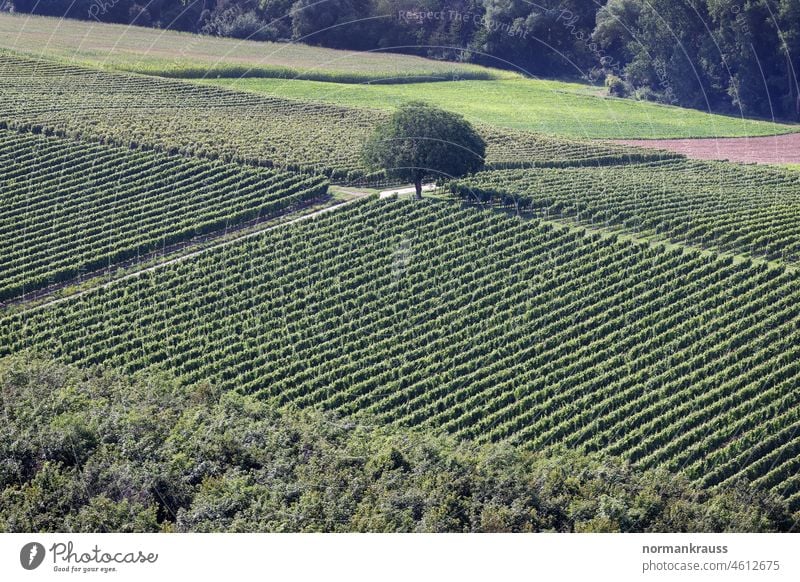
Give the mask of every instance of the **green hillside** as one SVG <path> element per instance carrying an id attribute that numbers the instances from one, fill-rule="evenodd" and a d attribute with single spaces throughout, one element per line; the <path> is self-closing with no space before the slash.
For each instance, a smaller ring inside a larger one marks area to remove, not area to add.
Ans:
<path id="1" fill-rule="evenodd" d="M 38 57 L 53 57 L 68 63 L 118 70 L 177 77 L 265 77 L 298 78 L 347 82 L 375 82 L 400 83 L 415 80 L 437 81 L 454 77 L 479 79 L 516 77 L 516 74 L 468 64 L 460 64 L 389 53 L 344 51 L 291 43 L 260 42 L 185 33 L 150 28 L 0 12 L 0 48 Z"/>
<path id="2" fill-rule="evenodd" d="M 479 67 L 380 53 L 358 53 L 0 13 L 0 410 L 0 531 L 791 531 L 800 515 L 800 179 L 797 169 L 691 160 L 678 154 L 611 143 L 610 138 L 749 136 L 794 132 L 798 127 L 607 97 L 593 85 L 530 79 Z M 485 164 L 476 174 L 455 177 L 468 133 L 471 153 L 484 146 L 455 116 L 419 106 L 379 134 L 383 170 L 363 161 L 364 145 L 400 105 L 414 99 L 462 113 L 486 143 Z M 437 181 L 421 201 L 390 195 L 400 168 L 419 184 Z"/>
<path id="3" fill-rule="evenodd" d="M 523 78 L 516 73 L 467 64 L 433 60 L 394 53 L 341 51 L 293 43 L 258 42 L 128 26 L 4 13 L 0 12 L 0 48 L 23 55 L 56 59 L 68 64 L 186 79 L 284 98 L 312 100 L 354 107 L 388 110 L 410 99 L 422 99 L 465 115 L 473 122 L 561 136 L 608 139 L 749 136 L 778 134 L 797 130 L 796 126 L 715 114 L 635 100 L 604 97 L 605 88 L 571 82 Z"/>
<path id="4" fill-rule="evenodd" d="M 594 227 L 623 230 L 640 235 L 747 256 L 796 264 L 800 261 L 800 176 L 796 171 L 762 166 L 683 160 L 670 160 L 663 162 L 607 167 L 552 169 L 527 169 L 485 172 L 451 183 L 450 187 L 468 200 L 494 203 L 552 218 L 567 218 Z"/>
<path id="5" fill-rule="evenodd" d="M 343 421 L 332 415 L 276 409 L 268 403 L 234 393 L 220 395 L 206 385 L 181 386 L 169 375 L 151 372 L 131 378 L 107 368 L 78 369 L 24 355 L 0 359 L 0 408 L 5 414 L 0 430 L 0 531 L 139 532 L 318 532 L 322 531 L 467 532 L 525 532 L 546 530 L 563 532 L 652 531 L 781 531 L 790 528 L 791 517 L 773 495 L 754 495 L 743 487 L 707 491 L 663 470 L 642 471 L 615 459 L 560 450 L 553 453 L 534 452 L 501 444 L 479 445 L 438 435 Z M 463 494 L 454 497 L 454 483 Z M 614 515 L 605 510 L 613 502 Z"/>
<path id="6" fill-rule="evenodd" d="M 324 174 L 339 182 L 385 182 L 383 174 L 368 172 L 360 156 L 364 141 L 389 114 L 383 111 L 256 95 L 172 80 L 63 65 L 53 61 L 0 55 L 0 127 L 58 134 L 80 139 L 132 148 L 156 149 L 164 152 L 266 166 L 279 166 L 288 170 Z M 665 159 L 675 154 L 573 139 L 557 138 L 485 125 L 479 128 L 488 143 L 487 163 L 498 167 L 586 165 Z"/>

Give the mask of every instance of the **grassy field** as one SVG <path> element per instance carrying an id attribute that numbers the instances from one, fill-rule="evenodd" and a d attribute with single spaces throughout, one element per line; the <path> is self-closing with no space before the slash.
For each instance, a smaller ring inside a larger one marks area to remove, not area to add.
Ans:
<path id="1" fill-rule="evenodd" d="M 155 75 L 186 78 L 269 95 L 388 110 L 409 99 L 422 99 L 463 114 L 473 121 L 498 126 L 580 138 L 662 138 L 772 135 L 796 130 L 794 126 L 738 118 L 632 100 L 603 97 L 603 87 L 549 80 L 524 79 L 515 73 L 466 64 L 457 64 L 398 54 L 341 51 L 297 44 L 245 41 L 128 26 L 0 13 L 0 47 L 25 54 L 49 57 L 76 64 Z M 440 83 L 419 82 L 435 80 Z"/>
<path id="2" fill-rule="evenodd" d="M 201 80 L 205 83 L 269 95 L 321 101 L 345 105 L 389 110 L 412 99 L 420 99 L 462 114 L 472 121 L 498 126 L 572 137 L 622 139 L 626 138 L 729 137 L 767 135 L 796 131 L 797 126 L 705 113 L 701 111 L 632 100 L 601 97 L 602 89 L 580 84 L 548 80 L 514 79 L 487 81 L 455 81 L 432 84 L 376 85 L 332 83 L 297 80 L 220 78 Z"/>
<path id="3" fill-rule="evenodd" d="M 54 57 L 73 63 L 165 76 L 186 77 L 269 77 L 315 79 L 348 82 L 378 81 L 392 83 L 413 79 L 436 80 L 458 78 L 484 79 L 517 76 L 511 73 L 468 64 L 458 64 L 398 54 L 353 52 L 315 47 L 299 44 L 246 41 L 139 27 L 23 15 L 0 13 L 0 47 L 32 55 Z"/>
<path id="4" fill-rule="evenodd" d="M 25 131 L 53 133 L 81 139 L 135 148 L 156 149 L 165 152 L 326 174 L 338 182 L 382 182 L 386 176 L 369 173 L 360 155 L 364 141 L 388 115 L 386 111 L 280 98 L 199 85 L 184 81 L 71 66 L 55 62 L 0 54 L 0 126 Z M 527 167 L 534 163 L 549 166 L 621 163 L 664 157 L 660 152 L 611 144 L 552 137 L 483 125 L 479 129 L 487 142 L 487 162 L 496 166 Z"/>

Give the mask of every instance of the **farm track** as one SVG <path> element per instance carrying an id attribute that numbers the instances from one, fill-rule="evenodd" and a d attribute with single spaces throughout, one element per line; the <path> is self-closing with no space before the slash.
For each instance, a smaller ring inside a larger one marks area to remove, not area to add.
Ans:
<path id="1" fill-rule="evenodd" d="M 79 278 L 82 273 L 93 272 L 193 238 L 265 216 L 275 215 L 304 201 L 324 195 L 327 188 L 326 178 L 277 170 L 93 144 L 65 138 L 0 130 L 0 191 L 4 200 L 0 211 L 0 300 L 11 300 L 39 290 Z"/>
<path id="2" fill-rule="evenodd" d="M 107 269 L 85 274 L 80 280 L 68 281 L 4 303 L 0 302 L 0 308 L 19 308 L 25 310 L 47 307 L 86 294 L 100 287 L 106 287 L 179 262 L 190 259 L 251 237 L 304 221 L 329 212 L 340 210 L 348 205 L 374 194 L 337 186 L 338 190 L 353 197 L 297 217 L 274 223 L 322 202 L 321 200 L 312 200 L 290 209 L 280 216 L 272 216 L 242 224 L 154 252 L 146 256 L 116 264 Z M 532 220 L 578 232 L 640 244 L 697 252 L 705 256 L 730 258 L 737 262 L 750 260 L 773 267 L 769 261 L 728 253 L 721 253 L 716 249 L 684 244 L 670 243 L 655 236 L 642 236 L 617 228 L 607 228 L 579 222 L 569 218 L 546 218 L 534 215 L 516 215 L 521 220 Z M 377 195 L 381 200 L 396 195 L 413 195 L 413 186 L 380 191 Z M 85 289 L 49 300 L 43 300 L 61 290 L 75 285 L 87 285 Z M 110 279 L 99 285 L 91 285 L 91 280 L 103 278 L 110 275 Z M 202 245 L 200 249 L 175 256 L 179 251 Z M 435 185 L 431 184 L 423 188 L 424 193 L 434 191 Z M 786 265 L 786 270 L 797 273 L 796 265 Z M 134 267 L 150 262 L 154 264 L 131 271 Z M 118 277 L 112 274 L 121 270 L 128 271 Z M 485 208 L 486 212 L 497 212 L 497 208 Z"/>
<path id="3" fill-rule="evenodd" d="M 236 240 L 242 238 L 242 233 L 253 234 L 264 231 L 268 226 L 286 217 L 330 201 L 328 197 L 304 201 L 292 207 L 286 208 L 283 212 L 262 217 L 232 226 L 152 251 L 133 258 L 111 264 L 107 267 L 90 272 L 82 273 L 80 277 L 68 280 L 28 293 L 24 296 L 0 302 L 0 309 L 39 305 L 41 300 L 54 295 L 65 289 L 75 286 L 86 286 L 86 291 L 94 287 L 92 281 L 105 278 L 112 282 L 125 276 L 133 268 L 150 264 L 157 266 L 173 258 L 180 258 L 184 256 L 181 252 L 194 247 L 211 248 L 218 246 L 229 239 Z M 75 296 L 78 292 L 66 294 L 63 298 Z M 135 271 L 140 272 L 142 268 Z"/>

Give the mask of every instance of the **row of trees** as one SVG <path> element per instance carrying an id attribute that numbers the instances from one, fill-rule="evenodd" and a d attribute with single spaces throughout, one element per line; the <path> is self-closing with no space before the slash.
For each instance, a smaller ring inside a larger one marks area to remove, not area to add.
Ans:
<path id="1" fill-rule="evenodd" d="M 332 47 L 362 50 L 388 49 L 453 60 L 465 60 L 547 76 L 582 76 L 606 83 L 613 94 L 635 96 L 688 106 L 768 117 L 798 118 L 800 110 L 796 70 L 800 62 L 800 0 L 538 0 L 338 0 L 156 0 L 146 3 L 142 0 L 6 0 L 2 5 L 8 10 L 153 26 L 258 40 L 295 40 Z"/>
<path id="2" fill-rule="evenodd" d="M 278 411 L 265 402 L 232 392 L 221 394 L 209 384 L 183 386 L 167 375 L 152 372 L 132 378 L 107 370 L 84 371 L 24 355 L 0 359 L 0 459 L 0 532 L 61 531 L 539 531 L 772 531 L 790 529 L 792 520 L 778 499 L 742 486 L 711 491 L 696 489 L 684 478 L 661 471 L 640 471 L 621 461 L 560 450 L 546 455 L 498 444 L 479 446 L 419 432 L 380 428 L 310 412 Z"/>

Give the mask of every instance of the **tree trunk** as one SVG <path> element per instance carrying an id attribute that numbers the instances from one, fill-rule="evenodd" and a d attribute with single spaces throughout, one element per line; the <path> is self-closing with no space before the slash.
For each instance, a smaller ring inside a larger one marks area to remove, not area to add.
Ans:
<path id="1" fill-rule="evenodd" d="M 421 176 L 417 176 L 414 183 L 416 191 L 415 198 L 419 201 L 422 197 L 422 178 Z"/>

